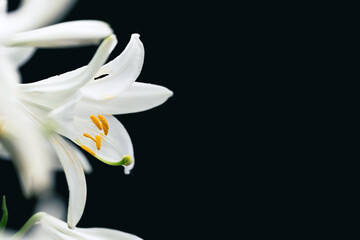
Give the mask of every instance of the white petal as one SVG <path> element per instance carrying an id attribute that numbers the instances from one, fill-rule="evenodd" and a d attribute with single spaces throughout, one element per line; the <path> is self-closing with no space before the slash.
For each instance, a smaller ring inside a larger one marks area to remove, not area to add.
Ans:
<path id="1" fill-rule="evenodd" d="M 105 65 L 97 72 L 96 76 L 101 76 L 105 74 L 109 74 L 107 76 L 97 80 L 92 81 L 81 89 L 82 93 L 89 98 L 96 99 L 103 99 L 107 97 L 114 96 L 118 94 L 126 89 L 133 84 L 139 75 L 141 71 L 143 65 L 144 59 L 144 54 L 145 54 L 143 45 L 139 38 L 139 34 L 132 34 L 130 41 L 124 51 L 116 58 Z"/>
<path id="2" fill-rule="evenodd" d="M 68 144 L 73 148 L 73 149 L 77 155 L 79 159 L 81 162 L 83 168 L 86 174 L 87 173 L 92 173 L 92 167 L 88 159 L 82 151 L 75 145 L 71 143 Z"/>
<path id="3" fill-rule="evenodd" d="M 16 67 L 8 58 L 1 54 L 0 55 L 0 83 L 1 91 L 6 94 L 8 95 L 12 94 L 12 92 L 15 87 L 20 81 L 20 75 Z"/>
<path id="4" fill-rule="evenodd" d="M 61 196 L 54 192 L 50 192 L 43 195 L 39 196 L 36 203 L 34 212 L 45 212 L 59 219 L 64 220 L 66 217 L 66 210 L 67 210 L 65 205 L 61 198 Z"/>
<path id="5" fill-rule="evenodd" d="M 51 234 L 55 237 L 59 239 L 74 240 L 129 240 L 140 240 L 142 239 L 132 234 L 127 233 L 116 230 L 103 228 L 75 228 L 74 230 L 68 229 L 65 223 L 60 220 L 53 217 L 49 215 L 45 215 L 40 221 L 41 226 Z"/>
<path id="6" fill-rule="evenodd" d="M 80 160 L 77 155 L 75 151 L 68 145 L 64 139 L 58 135 L 50 136 L 50 141 L 54 148 L 64 169 L 69 189 L 69 200 L 68 215 L 67 220 L 69 228 L 74 228 L 81 218 L 85 207 L 86 199 L 86 182 L 84 172 Z"/>
<path id="7" fill-rule="evenodd" d="M 77 0 L 51 0 L 53 1 L 45 0 L 22 0 L 19 8 L 14 11 L 9 12 L 0 23 L 0 39 L 9 35 L 16 32 L 25 31 L 48 25 L 57 21 L 64 16 L 76 1 Z"/>
<path id="8" fill-rule="evenodd" d="M 0 20 L 2 16 L 4 16 L 5 13 L 6 15 L 7 9 L 7 0 L 0 0 Z"/>
<path id="9" fill-rule="evenodd" d="M 104 63 L 115 46 L 117 42 L 115 35 L 111 35 L 105 39 L 99 47 L 91 61 L 87 66 L 61 75 L 52 77 L 44 80 L 32 83 L 19 85 L 18 89 L 21 94 L 20 98 L 28 102 L 43 106 L 43 107 L 54 108 L 59 106 L 66 102 L 74 99 L 74 93 L 89 81 L 92 80 L 95 74 Z"/>
<path id="10" fill-rule="evenodd" d="M 112 30 L 108 24 L 104 22 L 100 21 L 92 20 L 83 20 L 77 21 L 66 22 L 30 31 L 18 33 L 11 36 L 9 40 L 4 45 L 11 46 L 25 46 L 48 47 L 63 47 L 85 45 L 93 44 L 97 44 L 103 39 L 112 34 Z"/>
<path id="11" fill-rule="evenodd" d="M 49 162 L 52 156 L 48 150 L 47 144 L 39 129 L 30 122 L 27 121 L 25 116 L 19 113 L 15 113 L 18 117 L 2 124 L 1 128 L 2 128 L 1 134 L 2 142 L 6 148 L 11 154 L 14 163 L 17 169 L 21 182 L 24 193 L 26 196 L 30 196 L 44 192 L 53 186 L 52 169 L 50 162 Z M 17 109 L 13 109 L 14 113 Z"/>
<path id="12" fill-rule="evenodd" d="M 5 47 L 1 48 L 1 50 L 17 67 L 21 67 L 24 64 L 32 57 L 35 52 L 36 49 L 32 47 Z"/>
<path id="13" fill-rule="evenodd" d="M 106 119 L 109 125 L 109 130 L 108 135 L 104 135 L 103 131 L 98 129 L 90 119 L 90 115 L 83 115 L 79 116 L 74 116 L 74 127 L 76 135 L 72 140 L 77 144 L 82 147 L 84 146 L 90 149 L 94 153 L 93 156 L 106 163 L 112 165 L 117 166 L 124 157 L 128 155 L 132 158 L 133 162 L 130 166 L 125 166 L 125 173 L 128 174 L 133 167 L 135 162 L 134 157 L 133 148 L 130 137 L 123 125 L 113 116 L 105 116 Z M 100 151 L 98 150 L 95 142 L 89 138 L 83 136 L 85 132 L 95 139 L 97 135 L 102 136 L 101 145 Z M 97 116 L 99 114 L 95 113 L 93 115 Z"/>
<path id="14" fill-rule="evenodd" d="M 0 127 L 1 127 L 0 136 L 4 145 L 13 157 L 15 165 L 17 168 L 23 189 L 25 195 L 30 196 L 48 190 L 52 185 L 51 165 L 49 163 L 49 159 L 51 159 L 51 155 L 48 150 L 48 146 L 46 141 L 39 128 L 31 122 L 16 102 L 13 90 L 18 81 L 18 74 L 13 65 L 0 56 L 0 114 L 1 118 Z"/>
<path id="15" fill-rule="evenodd" d="M 10 160 L 10 155 L 8 151 L 4 148 L 3 143 L 2 145 L 0 141 L 0 160 Z"/>
<path id="16" fill-rule="evenodd" d="M 164 87 L 157 85 L 143 83 L 139 83 L 135 82 L 131 87 L 117 95 L 111 98 L 107 98 L 98 100 L 89 98 L 85 96 L 83 96 L 77 106 L 78 109 L 92 109 L 92 111 L 101 112 L 104 114 L 112 115 L 138 112 L 148 110 L 161 104 L 165 102 L 173 93 L 168 89 Z"/>

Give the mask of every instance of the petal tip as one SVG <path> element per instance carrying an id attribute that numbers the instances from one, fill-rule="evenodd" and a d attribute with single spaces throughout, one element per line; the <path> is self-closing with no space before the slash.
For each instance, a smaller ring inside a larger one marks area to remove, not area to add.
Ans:
<path id="1" fill-rule="evenodd" d="M 134 33 L 130 36 L 136 38 L 140 38 L 140 34 L 136 33 Z"/>

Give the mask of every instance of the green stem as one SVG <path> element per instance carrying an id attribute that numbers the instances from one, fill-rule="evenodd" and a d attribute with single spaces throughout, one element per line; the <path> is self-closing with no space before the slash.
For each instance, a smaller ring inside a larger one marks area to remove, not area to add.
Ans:
<path id="1" fill-rule="evenodd" d="M 46 215 L 46 213 L 42 212 L 40 212 L 33 215 L 33 216 L 28 219 L 28 220 L 21 228 L 17 233 L 10 238 L 10 240 L 15 240 L 21 237 L 35 224 L 39 222 L 42 217 Z"/>
<path id="2" fill-rule="evenodd" d="M 3 214 L 0 222 L 0 236 L 4 231 L 7 223 L 8 217 L 8 211 L 7 209 L 5 196 L 3 196 L 2 206 L 2 210 Z"/>

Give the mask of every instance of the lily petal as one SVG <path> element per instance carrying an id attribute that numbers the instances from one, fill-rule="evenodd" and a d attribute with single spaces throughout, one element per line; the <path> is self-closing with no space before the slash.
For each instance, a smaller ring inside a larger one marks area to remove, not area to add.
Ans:
<path id="1" fill-rule="evenodd" d="M 74 92 L 91 80 L 92 80 L 95 74 L 104 63 L 115 46 L 117 42 L 115 35 L 111 35 L 105 39 L 99 47 L 94 56 L 88 65 L 79 69 L 57 76 L 52 77 L 44 80 L 32 83 L 18 85 L 18 89 L 21 94 L 20 98 L 25 101 L 48 108 L 53 109 L 74 98 Z"/>
<path id="2" fill-rule="evenodd" d="M 141 71 L 143 65 L 144 59 L 145 54 L 143 45 L 139 38 L 139 34 L 132 34 L 130 41 L 123 52 L 117 57 L 102 67 L 100 69 L 97 73 L 95 79 L 102 76 L 107 75 L 101 79 L 95 80 L 90 82 L 81 89 L 83 95 L 89 98 L 98 100 L 117 95 L 132 85 L 139 75 Z"/>
<path id="3" fill-rule="evenodd" d="M 7 0 L 0 0 L 0 19 L 7 11 Z"/>
<path id="4" fill-rule="evenodd" d="M 105 116 L 109 126 L 109 130 L 107 135 L 104 134 L 103 130 L 100 131 L 92 121 L 90 118 L 90 115 L 85 115 L 81 112 L 80 115 L 75 115 L 73 123 L 75 131 L 75 137 L 71 139 L 74 142 L 104 163 L 115 166 L 121 165 L 121 162 L 125 157 L 130 156 L 132 163 L 125 167 L 125 173 L 129 174 L 131 169 L 134 167 L 134 157 L 133 148 L 130 137 L 123 125 L 113 116 Z M 101 140 L 101 145 L 99 149 L 95 141 L 88 137 L 85 137 L 84 134 L 89 134 L 94 140 L 98 135 Z M 99 114 L 94 113 L 94 117 Z"/>
<path id="5" fill-rule="evenodd" d="M 32 57 L 35 52 L 36 49 L 32 47 L 2 47 L 1 49 L 4 53 L 17 67 L 21 67 L 24 64 Z"/>
<path id="6" fill-rule="evenodd" d="M 60 220 L 49 215 L 45 215 L 40 221 L 40 225 L 50 234 L 58 239 L 75 240 L 112 240 L 116 239 L 123 240 L 140 240 L 142 239 L 132 234 L 127 233 L 116 230 L 103 228 L 76 228 L 73 230 L 69 229 L 64 222 Z"/>
<path id="7" fill-rule="evenodd" d="M 0 39 L 9 35 L 16 32 L 25 31 L 48 25 L 53 23 L 57 21 L 64 16 L 76 1 L 77 0 L 54 0 L 50 1 L 46 0 L 22 0 L 19 8 L 6 14 L 0 23 Z"/>
<path id="8" fill-rule="evenodd" d="M 50 142 L 53 146 L 55 150 L 64 169 L 64 170 L 69 188 L 69 203 L 67 220 L 69 228 L 74 228 L 81 218 L 85 207 L 86 199 L 86 182 L 84 172 L 82 167 L 81 162 L 77 154 L 67 143 L 64 139 L 58 135 L 54 135 L 50 137 Z"/>
<path id="9" fill-rule="evenodd" d="M 6 57 L 1 54 L 0 55 L 0 64 L 1 68 L 0 70 L 1 90 L 5 95 L 2 96 L 4 97 L 7 95 L 12 97 L 13 95 L 14 94 L 9 94 L 9 91 L 12 92 L 17 84 L 20 82 L 20 75 L 14 64 Z"/>
<path id="10" fill-rule="evenodd" d="M 30 31 L 13 34 L 5 44 L 5 45 L 10 46 L 25 46 L 48 47 L 64 47 L 84 45 L 97 44 L 103 39 L 110 35 L 113 31 L 107 23 L 101 21 L 91 20 L 82 20 L 78 21 L 73 21 L 61 23 L 46 27 Z"/>
<path id="11" fill-rule="evenodd" d="M 162 86 L 152 84 L 142 83 L 136 82 L 126 90 L 115 96 L 111 98 L 101 99 L 100 100 L 96 99 L 88 98 L 87 96 L 83 96 L 75 108 L 79 109 L 91 109 L 96 112 L 101 112 L 108 115 L 124 114 L 144 111 L 160 105 L 173 95 L 173 92 L 166 88 Z"/>
<path id="12" fill-rule="evenodd" d="M 50 188 L 52 185 L 51 166 L 48 161 L 51 157 L 45 138 L 36 125 L 31 122 L 16 102 L 14 96 L 11 92 L 19 80 L 18 73 L 11 63 L 0 56 L 0 103 L 0 138 L 5 147 L 11 154 L 14 160 L 14 163 L 18 171 L 24 193 L 27 196 L 40 193 Z"/>
<path id="13" fill-rule="evenodd" d="M 9 153 L 3 145 L 3 143 L 2 145 L 0 141 L 0 159 L 3 160 L 10 160 L 10 155 Z"/>
<path id="14" fill-rule="evenodd" d="M 22 119 L 13 119 L 2 124 L 1 128 L 0 139 L 11 155 L 18 172 L 23 191 L 26 197 L 39 194 L 53 187 L 52 168 L 49 162 L 51 155 L 48 149 L 44 138 L 38 129 L 28 121 L 24 120 L 27 118 L 23 115 L 19 114 L 18 117 L 22 117 Z"/>

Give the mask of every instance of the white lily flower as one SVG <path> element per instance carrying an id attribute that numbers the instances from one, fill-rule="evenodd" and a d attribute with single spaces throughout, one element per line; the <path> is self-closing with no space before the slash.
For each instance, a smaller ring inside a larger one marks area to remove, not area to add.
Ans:
<path id="1" fill-rule="evenodd" d="M 171 91 L 164 87 L 145 83 L 134 83 L 141 71 L 144 59 L 144 48 L 137 34 L 133 34 L 125 50 L 115 59 L 104 65 L 103 64 L 116 43 L 116 39 L 113 35 L 104 40 L 96 54 L 88 65 L 67 73 L 32 83 L 19 85 L 19 97 L 26 108 L 37 116 L 50 116 L 57 127 L 57 132 L 71 140 L 100 160 L 111 165 L 121 165 L 125 167 L 125 173 L 129 173 L 134 165 L 134 157 L 132 143 L 129 135 L 123 126 L 112 114 L 130 113 L 147 110 L 163 103 L 172 95 Z M 68 223 L 70 227 L 74 228 L 82 212 L 77 206 L 85 206 L 85 196 L 84 191 L 72 191 L 71 189 L 87 187 L 82 179 L 80 184 L 71 179 L 79 178 L 80 173 L 71 172 L 65 168 L 71 195 L 69 204 L 77 207 L 69 207 L 68 216 Z M 62 143 L 63 147 L 58 148 L 56 142 L 51 141 L 58 153 L 65 148 L 66 143 Z M 68 150 L 63 156 L 68 156 L 74 161 L 77 157 Z M 75 184 L 79 186 L 70 187 Z M 70 209 L 77 209 L 76 212 Z"/>
<path id="2" fill-rule="evenodd" d="M 79 228 L 69 229 L 66 224 L 66 223 L 50 215 L 46 214 L 41 218 L 40 223 L 41 227 L 45 230 L 52 236 L 58 239 L 71 240 L 69 239 L 78 240 L 140 240 L 142 239 L 132 234 L 127 233 L 116 230 L 104 228 Z"/>
<path id="3" fill-rule="evenodd" d="M 61 239 L 68 240 L 72 239 L 77 240 L 118 240 L 140 240 L 140 238 L 134 235 L 116 230 L 104 228 L 79 228 L 69 229 L 66 223 L 62 220 L 64 217 L 65 205 L 53 194 L 42 196 L 36 206 L 36 213 L 31 217 L 28 220 L 17 232 L 7 229 L 1 234 L 0 232 L 0 240 L 40 240 Z"/>
<path id="4" fill-rule="evenodd" d="M 14 158 L 14 163 L 18 171 L 24 194 L 28 196 L 39 193 L 49 188 L 52 184 L 52 178 L 50 171 L 49 159 L 51 158 L 46 141 L 37 126 L 32 122 L 28 118 L 17 103 L 14 92 L 16 85 L 19 81 L 19 77 L 14 66 L 5 58 L 0 56 L 0 138 L 0 142 L 3 144 L 1 148 L 3 153 L 5 147 L 7 151 L 11 153 Z"/>
<path id="5" fill-rule="evenodd" d="M 55 125 L 57 133 L 66 137 L 100 160 L 108 164 L 118 166 L 125 166 L 125 173 L 129 173 L 134 165 L 134 158 L 133 149 L 130 137 L 123 126 L 112 114 L 128 113 L 147 110 L 163 103 L 172 95 L 171 91 L 164 87 L 145 83 L 134 83 L 141 71 L 144 59 L 144 49 L 138 34 L 133 34 L 129 43 L 122 54 L 107 64 L 103 65 L 117 42 L 116 37 L 112 35 L 105 39 L 88 65 L 67 73 L 44 80 L 32 83 L 18 85 L 18 98 L 26 110 L 40 123 L 44 126 L 51 124 Z M 81 165 L 81 156 L 61 137 L 54 135 L 49 138 L 61 162 L 65 172 L 70 192 L 68 214 L 68 224 L 70 228 L 74 228 L 80 219 L 84 209 L 86 198 L 86 184 L 84 174 Z M 71 169 L 72 165 L 77 167 Z"/>
<path id="6" fill-rule="evenodd" d="M 69 229 L 66 223 L 59 219 L 48 214 L 43 212 L 39 212 L 32 216 L 27 223 L 28 224 L 26 231 L 35 224 L 39 224 L 42 229 L 34 229 L 36 233 L 31 233 L 23 235 L 23 232 L 14 234 L 14 232 L 8 230 L 4 232 L 4 234 L 0 236 L 0 240 L 40 240 L 44 239 L 71 240 L 142 240 L 135 235 L 117 230 L 105 228 L 79 228 Z"/>
<path id="7" fill-rule="evenodd" d="M 134 164 L 133 150 L 130 138 L 122 124 L 111 115 L 137 112 L 147 110 L 163 103 L 172 95 L 171 91 L 161 86 L 143 83 L 134 83 L 141 71 L 144 58 L 144 49 L 138 34 L 133 34 L 129 43 L 123 52 L 116 58 L 103 66 L 96 69 L 93 75 L 86 73 L 88 66 L 54 77 L 34 83 L 20 85 L 21 98 L 30 108 L 47 112 L 58 125 L 58 131 L 61 135 L 65 136 L 100 160 L 111 165 L 122 165 L 128 159 L 132 159 L 132 163 L 128 166 L 125 165 L 125 172 L 129 173 Z M 71 103 L 64 106 L 64 101 Z M 107 128 L 105 121 L 109 126 Z"/>

